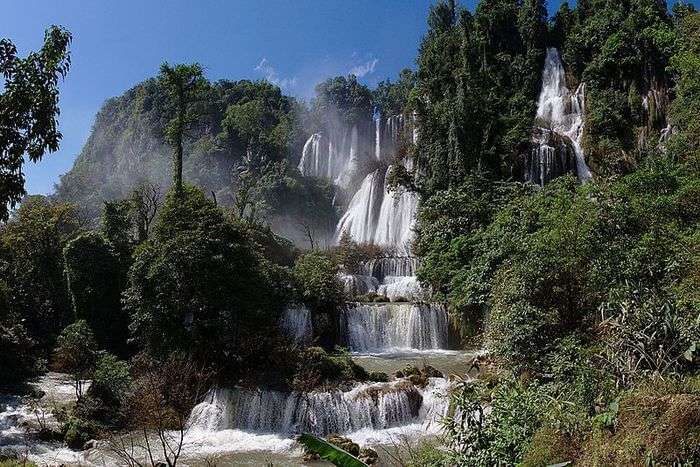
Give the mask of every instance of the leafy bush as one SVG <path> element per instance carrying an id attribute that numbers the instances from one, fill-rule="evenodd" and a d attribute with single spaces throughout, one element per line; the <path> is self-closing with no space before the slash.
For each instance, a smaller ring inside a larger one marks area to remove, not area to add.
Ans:
<path id="1" fill-rule="evenodd" d="M 97 426 L 92 422 L 73 417 L 70 417 L 64 424 L 62 430 L 64 437 L 64 441 L 70 449 L 81 450 L 86 442 L 96 437 L 97 433 Z"/>
<path id="2" fill-rule="evenodd" d="M 320 252 L 310 252 L 298 257 L 294 267 L 294 275 L 301 293 L 302 301 L 316 310 L 324 311 L 333 310 L 342 302 L 342 289 L 337 277 L 337 265 L 330 256 Z"/>
<path id="3" fill-rule="evenodd" d="M 137 249 L 129 275 L 129 287 L 124 294 L 126 307 L 132 314 L 131 330 L 139 342 L 155 355 L 164 356 L 174 351 L 190 351 L 199 358 L 226 367 L 232 360 L 225 355 L 235 351 L 237 337 L 245 326 L 272 325 L 282 304 L 274 300 L 279 296 L 272 290 L 273 280 L 277 282 L 279 269 L 265 264 L 255 246 L 249 239 L 243 226 L 226 221 L 222 212 L 197 189 L 186 186 L 181 196 L 169 194 L 151 238 Z"/>
<path id="4" fill-rule="evenodd" d="M 0 385 L 10 385 L 22 382 L 29 377 L 37 375 L 43 367 L 36 348 L 36 343 L 29 336 L 25 328 L 18 324 L 10 326 L 4 326 L 0 323 L 0 359 L 3 363 L 0 367 Z"/>
<path id="5" fill-rule="evenodd" d="M 323 349 L 319 347 L 310 347 L 301 351 L 297 365 L 297 369 L 291 384 L 294 390 L 309 391 L 321 387 L 335 387 L 342 383 L 368 380 L 369 376 L 364 368 L 356 364 L 348 354 L 342 352 L 335 355 L 329 354 Z"/>
<path id="6" fill-rule="evenodd" d="M 90 328 L 85 320 L 79 320 L 65 328 L 58 337 L 56 347 L 53 354 L 53 364 L 56 370 L 70 373 L 73 377 L 76 391 L 76 395 L 79 400 L 82 396 L 82 385 L 84 380 L 88 379 L 92 376 L 98 357 L 97 344 Z"/>
<path id="7" fill-rule="evenodd" d="M 95 420 L 113 426 L 118 426 L 124 424 L 122 406 L 131 387 L 132 382 L 128 363 L 110 354 L 104 354 L 98 360 L 93 374 L 92 381 L 84 399 L 78 404 L 77 410 L 80 417 L 84 419 Z"/>

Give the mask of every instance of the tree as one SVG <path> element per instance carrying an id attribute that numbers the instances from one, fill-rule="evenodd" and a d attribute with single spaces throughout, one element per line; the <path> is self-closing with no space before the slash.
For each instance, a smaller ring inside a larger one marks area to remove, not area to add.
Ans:
<path id="1" fill-rule="evenodd" d="M 131 331 L 136 338 L 148 351 L 160 356 L 179 350 L 193 353 L 195 357 L 227 364 L 226 354 L 234 350 L 241 327 L 246 323 L 263 321 L 282 304 L 273 302 L 275 296 L 264 276 L 259 254 L 242 225 L 226 220 L 222 211 L 209 200 L 196 188 L 185 186 L 181 195 L 173 191 L 168 194 L 152 236 L 137 249 L 129 275 L 129 285 L 124 294 L 126 305 L 132 316 Z"/>
<path id="2" fill-rule="evenodd" d="M 2 361 L 2 365 L 0 365 L 0 386 L 5 385 L 10 385 L 21 382 L 26 378 L 36 375 L 40 371 L 39 355 L 36 349 L 36 343 L 28 334 L 25 328 L 21 324 L 17 324 L 6 326 L 0 322 L 0 361 Z"/>
<path id="3" fill-rule="evenodd" d="M 32 196 L 25 200 L 7 224 L 0 229 L 0 260 L 9 308 L 6 316 L 14 322 L 23 322 L 29 334 L 36 342 L 40 349 L 50 350 L 57 334 L 68 324 L 73 321 L 73 311 L 65 275 L 63 250 L 66 244 L 78 235 L 86 224 L 73 204 L 53 202 L 43 196 Z"/>
<path id="4" fill-rule="evenodd" d="M 337 277 L 337 265 L 329 255 L 319 251 L 311 251 L 298 258 L 293 271 L 295 280 L 300 294 L 301 301 L 311 307 L 315 333 L 320 336 L 320 343 L 329 349 L 337 340 L 337 310 L 343 300 L 343 292 L 342 287 Z"/>
<path id="5" fill-rule="evenodd" d="M 201 401 L 210 385 L 212 374 L 209 370 L 183 354 L 175 353 L 160 361 L 141 355 L 135 361 L 134 370 L 137 375 L 126 399 L 124 410 L 133 429 L 138 430 L 140 434 L 117 435 L 109 441 L 109 449 L 128 466 L 139 466 L 144 464 L 143 456 L 146 464 L 155 467 L 164 463 L 169 467 L 175 467 L 180 459 L 185 436 L 188 429 L 187 421 L 194 406 Z"/>
<path id="6" fill-rule="evenodd" d="M 0 72 L 4 78 L 0 94 L 0 220 L 6 220 L 9 214 L 8 207 L 13 208 L 26 192 L 24 188 L 24 174 L 22 170 L 26 155 L 32 162 L 40 161 L 46 151 L 55 152 L 58 148 L 62 136 L 57 127 L 57 118 L 60 112 L 58 105 L 58 80 L 65 77 L 70 67 L 70 55 L 68 49 L 72 36 L 67 30 L 53 25 L 45 31 L 44 44 L 39 52 L 32 52 L 24 59 L 17 57 L 17 47 L 8 39 L 0 39 Z"/>
<path id="7" fill-rule="evenodd" d="M 188 65 L 184 64 L 179 64 L 172 66 L 167 63 L 163 63 L 160 68 L 159 81 L 163 87 L 167 90 L 173 115 L 166 126 L 165 133 L 166 141 L 172 146 L 173 154 L 173 184 L 178 195 L 182 192 L 183 173 L 183 142 L 188 130 L 198 121 L 199 115 L 194 105 L 206 84 L 201 65 L 196 63 Z"/>
<path id="8" fill-rule="evenodd" d="M 87 232 L 70 241 L 64 250 L 66 273 L 76 318 L 87 322 L 94 333 L 100 347 L 121 355 L 126 355 L 128 332 L 128 316 L 122 309 L 120 301 L 121 292 L 126 283 L 122 275 L 118 255 L 113 246 L 99 232 Z"/>
<path id="9" fill-rule="evenodd" d="M 68 326 L 62 331 L 57 340 L 57 344 L 54 350 L 53 361 L 57 370 L 69 373 L 73 376 L 76 397 L 79 401 L 83 395 L 83 383 L 92 376 L 98 357 L 97 343 L 91 330 L 86 321 L 79 320 Z"/>
<path id="10" fill-rule="evenodd" d="M 135 188 L 132 193 L 130 200 L 134 214 L 137 232 L 137 242 L 142 243 L 148 238 L 151 226 L 158 212 L 161 202 L 161 193 L 157 184 L 144 182 Z"/>

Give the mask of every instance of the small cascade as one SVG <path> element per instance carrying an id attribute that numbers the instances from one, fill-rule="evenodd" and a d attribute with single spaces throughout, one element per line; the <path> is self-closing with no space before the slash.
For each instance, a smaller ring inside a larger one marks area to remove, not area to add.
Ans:
<path id="1" fill-rule="evenodd" d="M 341 335 L 345 336 L 345 342 L 350 351 L 361 352 L 384 352 L 404 349 L 421 350 L 447 348 L 448 332 L 448 323 L 446 310 L 443 306 L 434 304 L 389 303 L 383 304 L 373 304 L 353 303 L 347 305 L 340 315 Z"/>
<path id="2" fill-rule="evenodd" d="M 529 154 L 525 155 L 524 179 L 543 185 L 552 179 L 567 172 L 575 173 L 582 182 L 591 178 L 590 170 L 586 164 L 581 144 L 583 129 L 583 111 L 585 103 L 585 85 L 582 83 L 573 94 L 567 87 L 565 72 L 558 50 L 554 48 L 548 48 L 542 78 L 542 88 L 539 98 L 537 112 L 537 127 L 533 133 L 532 147 Z"/>
<path id="3" fill-rule="evenodd" d="M 338 278 L 343 285 L 343 289 L 346 296 L 350 297 L 354 297 L 367 294 L 372 292 L 376 293 L 380 285 L 380 283 L 378 279 L 370 275 L 360 274 L 339 274 Z"/>
<path id="4" fill-rule="evenodd" d="M 331 129 L 328 136 L 320 133 L 312 134 L 304 145 L 302 155 L 298 167 L 302 175 L 325 178 L 343 188 L 348 188 L 354 179 L 360 165 L 362 151 L 360 145 L 360 140 L 357 125 L 347 128 Z"/>
<path id="5" fill-rule="evenodd" d="M 384 280 L 377 288 L 377 293 L 387 297 L 393 302 L 401 302 L 415 300 L 422 300 L 427 294 L 423 288 L 415 275 L 411 276 L 385 276 Z"/>
<path id="6" fill-rule="evenodd" d="M 409 256 L 403 256 L 401 257 L 384 257 L 371 260 L 362 265 L 362 273 L 376 278 L 382 282 L 386 276 L 415 276 L 418 265 L 417 258 Z"/>
<path id="7" fill-rule="evenodd" d="M 193 409 L 188 422 L 190 429 L 212 432 L 233 429 L 265 433 L 291 434 L 305 432 L 323 435 L 334 433 L 345 434 L 364 429 L 378 430 L 415 423 L 430 423 L 438 416 L 444 414 L 447 407 L 446 399 L 438 395 L 446 393 L 447 381 L 441 378 L 431 378 L 428 387 L 420 389 L 403 380 L 390 383 L 362 384 L 349 391 L 324 391 L 304 393 L 267 390 L 231 389 L 216 389 L 209 392 L 204 401 Z"/>
<path id="8" fill-rule="evenodd" d="M 290 306 L 285 309 L 280 319 L 280 328 L 285 335 L 292 339 L 295 343 L 302 344 L 310 341 L 313 335 L 313 329 L 311 313 L 309 309 L 302 305 Z"/>

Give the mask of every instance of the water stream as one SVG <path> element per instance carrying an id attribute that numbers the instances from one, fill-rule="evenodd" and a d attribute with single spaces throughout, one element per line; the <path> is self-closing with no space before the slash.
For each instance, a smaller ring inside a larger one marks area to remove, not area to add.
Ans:
<path id="1" fill-rule="evenodd" d="M 525 164 L 525 180 L 543 185 L 552 179 L 567 172 L 574 172 L 581 181 L 591 179 L 591 173 L 586 163 L 581 144 L 584 122 L 585 86 L 582 82 L 573 93 L 567 87 L 565 70 L 558 49 L 548 47 L 542 78 L 542 89 L 539 96 L 536 118 L 536 127 L 533 136 L 533 146 Z"/>

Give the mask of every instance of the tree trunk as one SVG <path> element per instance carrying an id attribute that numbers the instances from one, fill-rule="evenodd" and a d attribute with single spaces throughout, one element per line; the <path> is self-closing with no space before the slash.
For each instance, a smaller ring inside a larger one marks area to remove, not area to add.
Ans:
<path id="1" fill-rule="evenodd" d="M 183 179 L 182 177 L 183 165 L 183 151 L 181 137 L 179 137 L 175 147 L 174 156 L 174 183 L 177 194 L 182 192 Z"/>

